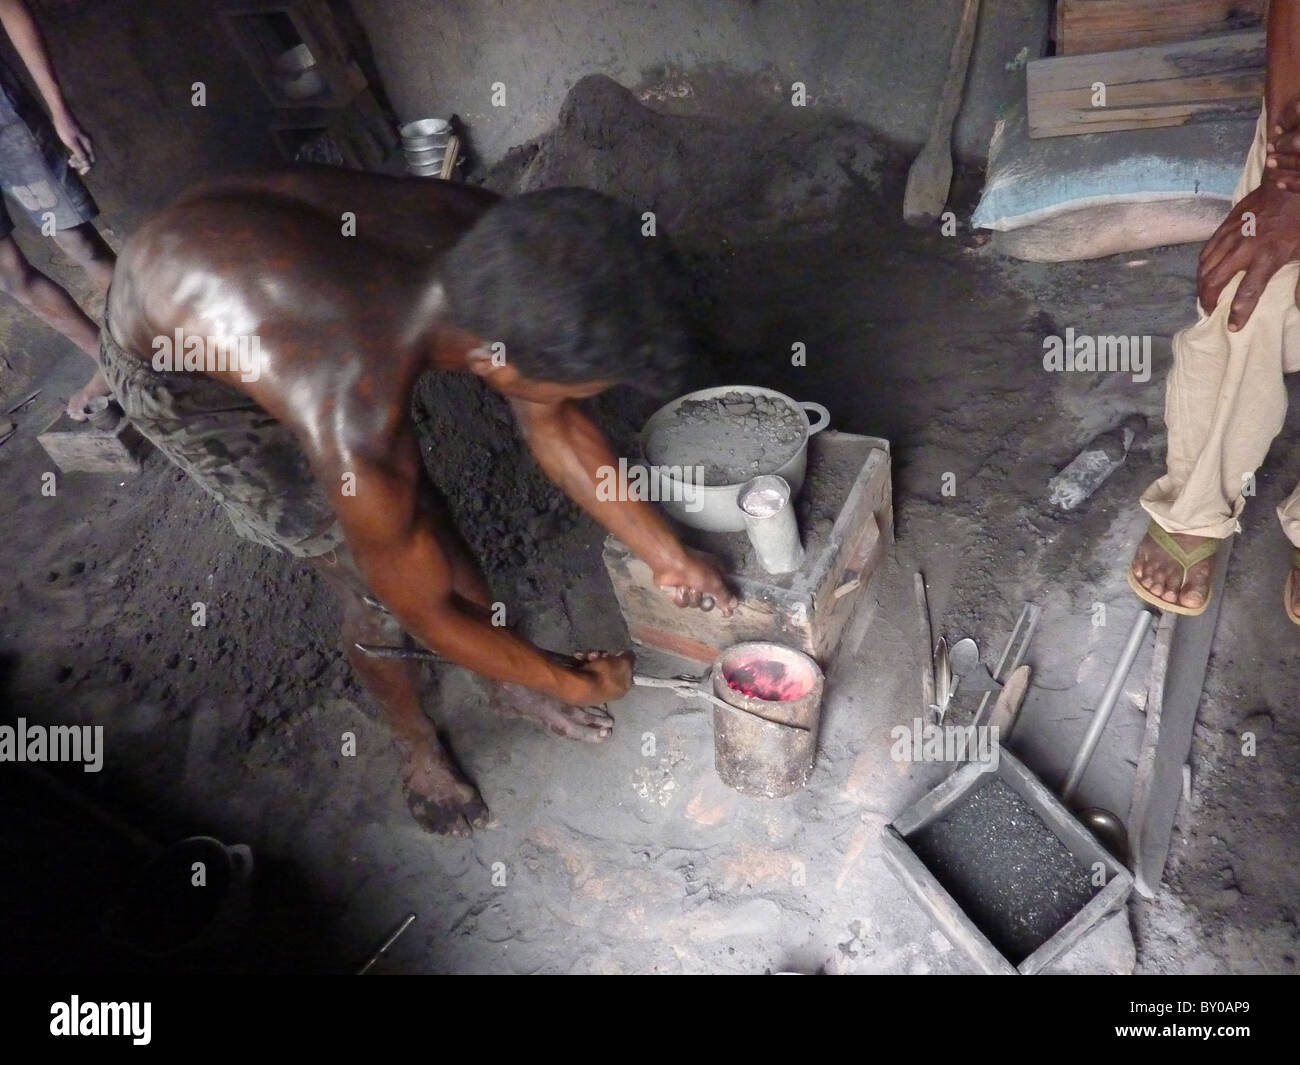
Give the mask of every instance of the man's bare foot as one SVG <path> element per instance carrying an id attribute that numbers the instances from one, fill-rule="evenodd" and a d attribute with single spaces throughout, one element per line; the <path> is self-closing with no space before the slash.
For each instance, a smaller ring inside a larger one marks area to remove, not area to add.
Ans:
<path id="1" fill-rule="evenodd" d="M 112 396 L 111 390 L 101 372 L 97 372 L 90 381 L 70 398 L 65 411 L 71 419 L 78 421 L 84 421 L 87 417 L 86 408 L 92 399 L 103 396 Z"/>
<path id="2" fill-rule="evenodd" d="M 1208 601 L 1215 559 L 1213 555 L 1190 566 L 1184 575 L 1183 566 L 1170 555 L 1148 532 L 1138 546 L 1131 567 L 1132 576 L 1149 592 L 1164 602 L 1199 611 Z M 1176 544 L 1189 553 L 1213 538 L 1182 534 L 1168 534 Z"/>
<path id="3" fill-rule="evenodd" d="M 608 738 L 612 731 L 614 720 L 608 712 L 599 706 L 580 707 L 568 705 L 536 691 L 514 684 L 489 681 L 489 701 L 494 710 L 506 716 L 526 718 L 542 725 L 558 735 L 586 742 L 600 742 Z"/>
<path id="4" fill-rule="evenodd" d="M 408 759 L 404 776 L 408 807 L 416 821 L 427 831 L 437 834 L 464 837 L 471 835 L 473 829 L 486 827 L 489 817 L 488 810 L 477 789 L 464 778 L 441 750 L 434 752 L 423 750 L 414 752 Z"/>

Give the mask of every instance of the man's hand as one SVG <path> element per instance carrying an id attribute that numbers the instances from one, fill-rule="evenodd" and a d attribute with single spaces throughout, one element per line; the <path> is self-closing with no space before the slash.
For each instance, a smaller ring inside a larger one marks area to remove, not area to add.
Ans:
<path id="1" fill-rule="evenodd" d="M 580 679 L 574 690 L 574 696 L 566 700 L 577 705 L 595 705 L 618 699 L 631 688 L 635 656 L 630 652 L 587 651 L 575 653 L 574 657 L 580 664 L 574 671 Z"/>
<path id="2" fill-rule="evenodd" d="M 1296 99 L 1282 108 L 1274 118 L 1268 130 L 1265 172 L 1262 183 L 1269 183 L 1288 191 L 1300 192 L 1300 99 Z"/>
<path id="3" fill-rule="evenodd" d="M 95 160 L 93 146 L 90 138 L 71 114 L 65 111 L 52 117 L 53 126 L 60 140 L 70 151 L 69 163 L 80 174 L 86 174 Z"/>
<path id="4" fill-rule="evenodd" d="M 712 597 L 725 616 L 731 616 L 738 602 L 736 596 L 731 592 L 713 560 L 702 553 L 685 548 L 684 557 L 680 563 L 659 570 L 653 575 L 657 586 L 671 591 L 674 602 L 681 607 L 700 607 L 706 594 Z"/>
<path id="5" fill-rule="evenodd" d="M 1283 265 L 1300 260 L 1300 194 L 1283 190 L 1272 184 L 1262 184 L 1235 205 L 1228 217 L 1205 245 L 1200 255 L 1197 284 L 1199 302 L 1208 314 L 1213 311 L 1223 290 L 1238 272 L 1245 271 L 1232 302 L 1228 324 L 1229 331 L 1237 331 L 1245 325 L 1269 281 Z"/>

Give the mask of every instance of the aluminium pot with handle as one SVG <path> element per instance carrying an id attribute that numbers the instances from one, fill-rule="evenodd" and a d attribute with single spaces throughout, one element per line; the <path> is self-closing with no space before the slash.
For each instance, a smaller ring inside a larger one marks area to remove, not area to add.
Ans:
<path id="1" fill-rule="evenodd" d="M 649 446 L 656 431 L 662 428 L 684 402 L 714 399 L 736 392 L 780 400 L 802 416 L 803 434 L 796 451 L 777 468 L 758 468 L 752 475 L 774 474 L 789 482 L 792 500 L 801 489 L 806 472 L 808 440 L 829 424 L 830 416 L 827 408 L 818 403 L 797 401 L 778 391 L 757 386 L 727 385 L 700 390 L 683 395 L 656 411 L 643 426 L 640 438 L 642 452 L 648 468 L 652 499 L 674 518 L 690 527 L 713 532 L 745 532 L 744 515 L 737 502 L 738 492 L 748 480 L 727 485 L 702 485 L 687 480 L 673 472 L 681 468 L 657 465 Z M 702 465 L 710 456 L 700 456 L 696 461 Z M 817 417 L 815 422 L 808 417 L 810 412 Z"/>

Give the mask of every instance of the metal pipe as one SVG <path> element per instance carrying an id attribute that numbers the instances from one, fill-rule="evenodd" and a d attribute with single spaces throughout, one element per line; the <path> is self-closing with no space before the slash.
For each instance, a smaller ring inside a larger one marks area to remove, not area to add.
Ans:
<path id="1" fill-rule="evenodd" d="M 1135 619 L 1124 648 L 1095 711 L 1067 777 L 1062 793 L 1063 800 L 1067 803 L 1071 802 L 1098 744 L 1126 680 L 1155 616 L 1152 611 L 1141 609 Z"/>
<path id="2" fill-rule="evenodd" d="M 762 475 L 747 482 L 737 494 L 737 504 L 743 515 L 746 531 L 761 564 L 769 574 L 793 573 L 803 563 L 804 553 L 795 516 L 790 485 L 784 478 L 776 475 Z"/>

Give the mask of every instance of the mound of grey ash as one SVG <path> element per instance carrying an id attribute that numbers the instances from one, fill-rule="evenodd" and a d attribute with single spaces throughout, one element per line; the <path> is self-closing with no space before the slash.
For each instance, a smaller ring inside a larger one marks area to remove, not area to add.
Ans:
<path id="1" fill-rule="evenodd" d="M 687 400 L 653 430 L 646 444 L 647 461 L 659 466 L 702 468 L 702 483 L 711 486 L 739 484 L 761 474 L 776 473 L 799 449 L 806 433 L 803 413 L 779 398 L 733 390 L 712 399 Z"/>

